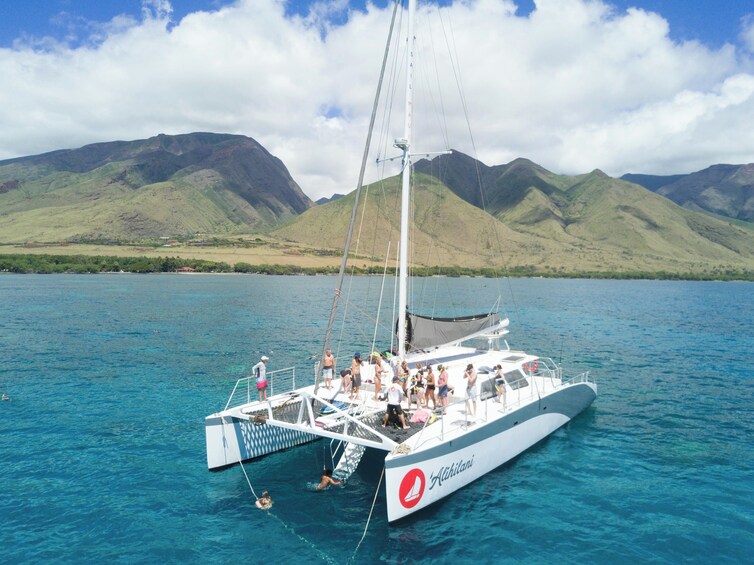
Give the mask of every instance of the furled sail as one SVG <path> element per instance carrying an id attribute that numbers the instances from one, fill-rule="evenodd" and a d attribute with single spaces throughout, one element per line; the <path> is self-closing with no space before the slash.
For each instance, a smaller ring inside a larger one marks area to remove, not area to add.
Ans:
<path id="1" fill-rule="evenodd" d="M 407 314 L 407 341 L 409 350 L 417 350 L 430 348 L 453 343 L 488 331 L 492 332 L 498 330 L 501 325 L 498 313 L 488 313 L 466 316 L 449 318 L 427 317 L 411 313 Z"/>

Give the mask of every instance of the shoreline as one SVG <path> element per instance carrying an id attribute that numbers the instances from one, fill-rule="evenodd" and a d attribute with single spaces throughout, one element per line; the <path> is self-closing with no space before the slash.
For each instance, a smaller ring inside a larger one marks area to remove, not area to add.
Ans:
<path id="1" fill-rule="evenodd" d="M 0 274 L 157 274 L 190 275 L 207 274 L 238 275 L 242 274 L 299 276 L 336 275 L 339 269 L 334 266 L 304 266 L 293 264 L 252 264 L 240 262 L 233 265 L 223 262 L 172 257 L 131 257 L 98 255 L 0 254 Z M 449 266 L 415 267 L 412 275 L 417 277 L 478 278 L 539 278 L 629 280 L 741 281 L 754 282 L 754 271 L 728 269 L 723 272 L 703 273 L 629 270 L 620 272 L 610 271 L 550 271 L 530 269 L 498 269 Z M 360 276 L 381 276 L 385 270 L 382 266 L 350 267 L 349 273 Z M 386 272 L 393 276 L 395 269 L 389 268 Z"/>

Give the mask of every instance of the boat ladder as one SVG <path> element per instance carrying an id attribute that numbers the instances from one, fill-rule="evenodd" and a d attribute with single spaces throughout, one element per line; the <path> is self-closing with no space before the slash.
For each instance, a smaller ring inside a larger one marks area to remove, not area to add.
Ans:
<path id="1" fill-rule="evenodd" d="M 342 481 L 347 481 L 356 469 L 365 451 L 365 446 L 353 443 L 347 443 L 343 453 L 333 473 L 333 478 Z"/>

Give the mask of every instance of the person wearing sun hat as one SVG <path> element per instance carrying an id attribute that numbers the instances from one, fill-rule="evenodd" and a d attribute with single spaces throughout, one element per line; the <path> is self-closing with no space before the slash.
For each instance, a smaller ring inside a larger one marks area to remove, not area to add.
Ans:
<path id="1" fill-rule="evenodd" d="M 267 400 L 268 396 L 267 394 L 268 384 L 266 373 L 266 364 L 269 359 L 266 355 L 262 355 L 260 361 L 252 369 L 252 375 L 256 380 L 257 388 L 259 397 L 259 401 Z"/>

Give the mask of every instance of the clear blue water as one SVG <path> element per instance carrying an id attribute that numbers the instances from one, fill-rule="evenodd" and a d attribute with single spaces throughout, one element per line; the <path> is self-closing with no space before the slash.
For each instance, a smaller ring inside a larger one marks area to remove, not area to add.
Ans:
<path id="1" fill-rule="evenodd" d="M 272 356 L 271 369 L 297 365 L 305 375 L 308 355 L 318 352 L 334 283 L 333 277 L 95 275 L 91 276 L 7 276 L 0 276 L 0 389 L 13 399 L 0 404 L 1 562 L 227 563 L 235 560 L 276 563 L 346 563 L 361 539 L 379 476 L 371 472 L 355 476 L 346 487 L 313 493 L 308 487 L 329 457 L 324 441 L 270 456 L 245 467 L 256 490 L 269 489 L 276 503 L 269 514 L 256 509 L 240 468 L 214 473 L 206 471 L 202 418 L 223 407 L 233 385 L 264 351 Z M 751 562 L 754 548 L 754 289 L 753 283 L 551 280 L 428 279 L 422 284 L 440 286 L 448 297 L 440 304 L 461 306 L 501 288 L 512 320 L 511 345 L 561 358 L 572 374 L 588 369 L 597 377 L 601 394 L 588 411 L 525 454 L 398 527 L 387 526 L 383 496 L 379 495 L 370 527 L 354 563 L 611 563 Z M 377 279 L 364 277 L 353 282 L 357 292 L 378 288 Z"/>

